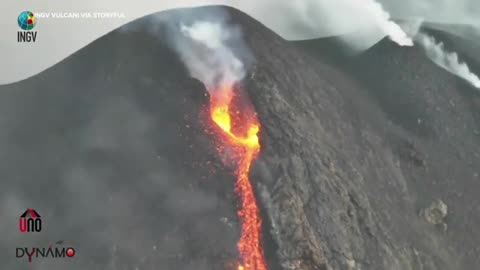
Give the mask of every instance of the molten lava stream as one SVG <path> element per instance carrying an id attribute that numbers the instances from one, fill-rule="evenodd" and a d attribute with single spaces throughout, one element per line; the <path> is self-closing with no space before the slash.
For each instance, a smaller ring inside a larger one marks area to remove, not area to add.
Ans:
<path id="1" fill-rule="evenodd" d="M 218 149 L 220 152 L 227 148 L 233 149 L 234 153 L 230 158 L 235 161 L 237 180 L 235 184 L 235 192 L 239 197 L 241 201 L 238 213 L 241 225 L 241 237 L 237 244 L 240 256 L 240 262 L 238 266 L 238 270 L 266 270 L 267 268 L 261 243 L 261 219 L 259 210 L 249 177 L 250 168 L 253 161 L 259 152 L 260 148 L 259 140 L 257 135 L 260 125 L 255 112 L 252 108 L 241 108 L 241 112 L 235 111 L 240 117 L 240 121 L 235 121 L 234 125 L 242 125 L 234 128 L 244 129 L 245 134 L 241 135 L 236 132 L 232 129 L 232 121 L 235 115 L 232 114 L 233 87 L 224 87 L 216 92 L 211 96 L 210 111 L 211 117 L 214 123 L 220 128 L 223 133 L 221 144 Z"/>

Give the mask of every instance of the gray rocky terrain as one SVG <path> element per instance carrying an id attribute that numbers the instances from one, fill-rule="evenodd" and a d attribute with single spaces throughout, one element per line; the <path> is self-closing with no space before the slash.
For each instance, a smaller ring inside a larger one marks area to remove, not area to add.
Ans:
<path id="1" fill-rule="evenodd" d="M 261 123 L 261 151 L 250 175 L 263 213 L 264 247 L 270 270 L 325 270 L 329 269 L 400 270 L 469 270 L 478 268 L 480 249 L 480 92 L 432 63 L 420 48 L 402 48 L 385 39 L 361 55 L 348 57 L 339 52 L 340 46 L 330 40 L 316 40 L 297 43 L 284 40 L 250 17 L 230 8 L 230 23 L 241 26 L 245 40 L 255 59 L 241 84 L 255 108 Z M 176 54 L 162 40 L 139 28 L 135 31 L 113 31 L 42 73 L 21 82 L 0 86 L 0 143 L 2 147 L 0 170 L 1 227 L 0 264 L 2 269 L 166 269 L 230 269 L 237 256 L 235 244 L 240 233 L 235 210 L 237 200 L 233 192 L 233 169 L 223 165 L 216 151 L 207 115 L 208 93 L 202 83 L 192 78 Z M 76 249 L 77 255 L 69 260 L 39 259 L 30 265 L 25 258 L 15 258 L 14 249 L 19 246 L 44 246 L 61 239 Z M 44 231 L 35 235 L 19 234 L 17 227 L 18 218 L 28 206 L 36 209 L 44 219 Z M 198 19 L 207 19 L 211 7 L 198 10 Z M 141 25 L 147 18 L 131 23 Z"/>

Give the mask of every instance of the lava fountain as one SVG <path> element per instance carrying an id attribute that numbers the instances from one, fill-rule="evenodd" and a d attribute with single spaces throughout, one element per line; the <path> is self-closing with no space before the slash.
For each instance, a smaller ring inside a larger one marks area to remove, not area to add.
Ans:
<path id="1" fill-rule="evenodd" d="M 266 270 L 267 268 L 261 243 L 261 219 L 259 210 L 249 176 L 250 168 L 260 149 L 259 139 L 257 134 L 260 129 L 260 124 L 255 111 L 251 106 L 242 107 L 238 109 L 235 108 L 234 103 L 235 99 L 233 86 L 224 86 L 214 91 L 210 91 L 210 114 L 211 118 L 218 128 L 221 133 L 219 137 L 221 138 L 217 146 L 219 153 L 227 156 L 236 165 L 235 174 L 237 178 L 235 185 L 235 192 L 240 200 L 240 206 L 237 214 L 240 220 L 241 228 L 241 235 L 237 245 L 240 257 L 240 261 L 237 270 Z"/>

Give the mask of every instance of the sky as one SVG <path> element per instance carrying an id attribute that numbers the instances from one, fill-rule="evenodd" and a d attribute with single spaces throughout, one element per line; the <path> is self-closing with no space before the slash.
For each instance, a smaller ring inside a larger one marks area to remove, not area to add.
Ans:
<path id="1" fill-rule="evenodd" d="M 42 71 L 60 61 L 76 51 L 109 32 L 137 18 L 164 10 L 182 7 L 190 7 L 206 5 L 226 5 L 242 10 L 268 27 L 284 38 L 290 40 L 307 39 L 351 33 L 356 33 L 354 39 L 348 41 L 352 47 L 363 49 L 367 48 L 385 36 L 373 19 L 362 7 L 373 0 L 302 0 L 295 1 L 285 0 L 236 0 L 187 0 L 165 1 L 138 0 L 133 2 L 106 0 L 102 1 L 88 0 L 71 2 L 58 0 L 42 1 L 24 0 L 26 1 L 2 0 L 0 6 L 3 13 L 0 17 L 0 23 L 3 27 L 0 44 L 0 56 L 4 63 L 0 71 L 0 84 L 6 84 L 25 79 Z M 428 22 L 436 22 L 466 24 L 480 26 L 480 1 L 472 0 L 405 0 L 400 2 L 393 0 L 378 0 L 393 19 L 408 19 L 421 17 Z M 17 34 L 18 30 L 17 15 L 25 9 L 35 13 L 94 12 L 117 12 L 123 14 L 124 18 L 95 19 L 79 18 L 75 19 L 59 18 L 39 18 L 34 30 L 38 32 L 36 43 L 17 43 Z"/>

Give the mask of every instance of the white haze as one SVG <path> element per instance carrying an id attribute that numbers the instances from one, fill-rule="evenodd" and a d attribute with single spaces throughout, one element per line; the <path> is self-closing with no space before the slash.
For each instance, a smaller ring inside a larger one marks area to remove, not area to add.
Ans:
<path id="1" fill-rule="evenodd" d="M 311 39 L 329 36 L 348 35 L 341 38 L 357 52 L 367 49 L 386 36 L 385 30 L 388 32 L 399 28 L 383 23 L 379 25 L 377 18 L 381 18 L 368 13 L 373 0 L 244 0 L 240 1 L 228 0 L 209 0 L 155 1 L 115 2 L 108 0 L 100 1 L 86 0 L 72 3 L 58 0 L 46 1 L 34 1 L 28 6 L 33 12 L 47 10 L 64 12 L 107 10 L 113 10 L 126 13 L 129 18 L 122 20 L 69 20 L 68 24 L 59 23 L 55 20 L 44 20 L 38 25 L 42 30 L 36 43 L 27 50 L 10 37 L 14 36 L 17 29 L 15 21 L 8 16 L 0 17 L 6 30 L 11 31 L 0 42 L 2 60 L 7 64 L 0 71 L 0 84 L 17 81 L 33 75 L 56 63 L 106 33 L 136 18 L 160 11 L 182 7 L 190 7 L 208 5 L 227 5 L 238 9 L 248 14 L 287 40 Z M 479 34 L 480 22 L 480 0 L 377 0 L 392 19 L 389 21 L 406 20 L 418 17 L 425 18 L 426 22 L 469 25 L 476 32 L 445 28 L 449 32 L 471 40 L 475 44 L 480 44 Z M 3 11 L 9 14 L 15 14 L 19 11 L 18 1 L 6 0 Z M 390 33 L 389 36 L 401 39 L 402 35 Z M 57 47 L 51 45 L 63 43 L 69 46 Z M 29 65 L 20 67 L 15 66 L 29 61 Z"/>
<path id="2" fill-rule="evenodd" d="M 396 0 L 379 0 L 391 13 L 394 18 L 405 19 L 418 17 L 422 17 L 428 22 L 432 22 L 454 24 L 464 24 L 480 26 L 480 1 L 476 0 L 404 0 L 400 1 Z"/>
<path id="3" fill-rule="evenodd" d="M 403 32 L 395 21 L 400 20 L 408 20 L 420 17 L 424 18 L 426 22 L 430 22 L 450 24 L 469 25 L 480 34 L 480 1 L 474 0 L 406 0 L 402 1 L 392 0 L 304 0 L 300 1 L 282 0 L 274 1 L 263 1 L 254 5 L 245 4 L 244 9 L 251 14 L 257 14 L 261 16 L 254 16 L 285 38 L 290 40 L 307 39 L 328 36 L 339 36 L 355 52 L 360 52 L 368 48 L 387 36 L 398 44 L 411 44 L 411 38 Z M 463 31 L 451 30 L 447 28 L 446 31 L 471 40 L 476 43 L 480 43 L 478 38 L 472 38 L 472 31 Z M 275 5 L 275 12 L 272 12 L 272 5 Z"/>

